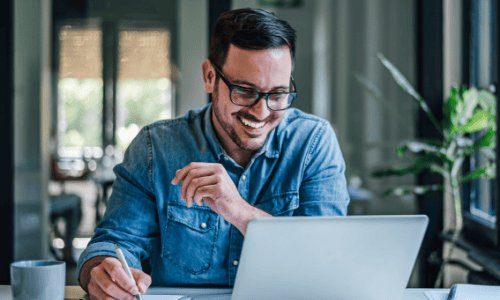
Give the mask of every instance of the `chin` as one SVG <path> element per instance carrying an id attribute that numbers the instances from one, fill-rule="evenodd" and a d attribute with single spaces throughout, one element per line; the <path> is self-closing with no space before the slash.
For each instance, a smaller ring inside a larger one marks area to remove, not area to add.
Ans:
<path id="1" fill-rule="evenodd" d="M 246 150 L 252 151 L 256 151 L 262 148 L 264 145 L 266 141 L 269 134 L 269 131 L 262 140 L 262 138 L 250 138 L 246 137 L 245 139 L 241 139 L 239 135 L 235 140 L 233 137 L 233 140 L 241 149 Z"/>

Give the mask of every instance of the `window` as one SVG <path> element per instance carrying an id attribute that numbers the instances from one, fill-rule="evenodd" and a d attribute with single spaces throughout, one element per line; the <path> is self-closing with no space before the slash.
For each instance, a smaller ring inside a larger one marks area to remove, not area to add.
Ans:
<path id="1" fill-rule="evenodd" d="M 499 52 L 498 46 L 499 36 L 499 22 L 495 16 L 498 9 L 498 1 L 492 0 L 475 0 L 470 2 L 470 9 L 466 10 L 469 24 L 469 52 L 468 61 L 469 69 L 467 75 L 469 85 L 495 93 L 498 100 L 498 68 L 499 62 L 498 58 Z M 480 178 L 465 184 L 464 191 L 464 205 L 465 231 L 469 232 L 469 236 L 479 239 L 488 244 L 500 245 L 500 231 L 498 219 L 498 209 L 496 179 L 488 179 Z M 495 149 L 481 149 L 485 151 L 476 151 L 470 160 L 466 171 L 473 171 L 496 160 Z M 474 133 L 471 138 L 478 139 L 481 133 Z"/>
<path id="2" fill-rule="evenodd" d="M 116 123 L 116 141 L 117 149 L 124 152 L 141 127 L 161 119 L 167 119 L 172 117 L 172 91 L 169 50 L 170 46 L 170 35 L 167 29 L 161 28 L 150 28 L 142 29 L 121 27 L 118 36 L 118 61 Z"/>
<path id="3" fill-rule="evenodd" d="M 59 146 L 58 153 L 60 157 L 81 157 L 84 148 L 94 149 L 98 148 L 95 156 L 99 156 L 99 149 L 102 144 L 102 136 L 100 128 L 102 117 L 103 96 L 102 91 L 103 87 L 102 64 L 102 30 L 97 26 L 89 24 L 75 24 L 62 26 L 59 31 L 58 37 L 59 45 L 59 76 L 57 85 L 58 127 Z"/>
<path id="4" fill-rule="evenodd" d="M 124 152 L 135 136 L 143 126 L 162 119 L 170 119 L 173 115 L 173 97 L 174 91 L 171 81 L 170 31 L 164 23 L 150 22 L 102 22 L 93 19 L 80 22 L 74 20 L 60 24 L 58 31 L 57 48 L 58 58 L 57 118 L 58 134 L 58 155 L 62 158 L 101 158 L 104 154 L 103 163 L 109 166 L 108 157 L 113 157 L 117 162 L 121 161 Z"/>

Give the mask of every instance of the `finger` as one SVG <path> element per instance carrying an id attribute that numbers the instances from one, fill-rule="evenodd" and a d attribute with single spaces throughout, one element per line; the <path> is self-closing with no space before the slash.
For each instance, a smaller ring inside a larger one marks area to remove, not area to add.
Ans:
<path id="1" fill-rule="evenodd" d="M 217 187 L 216 183 L 212 185 L 206 185 L 197 189 L 196 193 L 194 196 L 195 201 L 204 201 L 210 206 L 211 202 L 213 205 L 213 200 L 216 196 L 214 192 L 217 188 Z"/>
<path id="2" fill-rule="evenodd" d="M 174 177 L 171 182 L 171 184 L 176 185 L 180 183 L 181 182 L 182 182 L 183 177 L 180 173 L 182 169 L 178 169 L 180 170 L 177 170 Z"/>
<path id="3" fill-rule="evenodd" d="M 199 167 L 201 168 L 192 169 L 187 173 L 183 180 L 181 187 L 181 196 L 184 200 L 188 197 L 187 194 L 187 190 L 193 180 L 202 177 L 213 175 L 214 171 L 214 167 Z"/>
<path id="4" fill-rule="evenodd" d="M 92 300 L 117 300 L 120 298 L 116 298 L 109 295 L 105 293 L 95 281 L 94 282 L 90 282 L 88 286 L 89 295 L 89 299 Z M 126 299 L 131 299 L 129 298 L 123 298 Z"/>
<path id="5" fill-rule="evenodd" d="M 120 290 L 125 291 L 132 295 L 136 295 L 138 293 L 138 289 L 136 285 L 126 272 L 123 266 L 119 260 L 115 258 L 106 258 L 101 264 L 108 275 L 116 282 L 115 286 L 120 288 Z M 106 290 L 111 296 L 115 294 L 111 294 Z M 114 287 L 109 287 L 112 288 Z"/>
<path id="6" fill-rule="evenodd" d="M 191 198 L 187 199 L 185 199 L 186 203 L 186 206 L 189 208 L 193 206 L 193 199 Z"/>
<path id="7" fill-rule="evenodd" d="M 89 284 L 89 292 L 97 297 L 97 299 L 131 299 L 132 295 L 119 287 L 109 276 L 104 270 L 104 268 L 97 267 L 91 270 L 91 280 Z"/>
<path id="8" fill-rule="evenodd" d="M 190 170 L 202 167 L 208 167 L 214 163 L 208 163 L 192 162 L 186 166 L 181 169 L 177 170 L 175 176 L 171 182 L 173 185 L 177 185 L 178 183 L 182 182 L 184 178 L 186 175 Z"/>
<path id="9" fill-rule="evenodd" d="M 186 198 L 193 198 L 194 202 L 201 206 L 203 205 L 203 197 L 201 196 L 195 195 L 197 194 L 197 190 L 205 186 L 209 185 L 213 185 L 217 183 L 217 179 L 216 176 L 205 176 L 207 177 L 202 177 L 193 179 L 189 184 L 186 191 Z"/>
<path id="10" fill-rule="evenodd" d="M 138 287 L 141 294 L 145 294 L 147 290 L 151 284 L 152 280 L 151 276 L 150 276 L 142 271 L 137 269 L 131 268 L 132 275 L 133 275 Z"/>

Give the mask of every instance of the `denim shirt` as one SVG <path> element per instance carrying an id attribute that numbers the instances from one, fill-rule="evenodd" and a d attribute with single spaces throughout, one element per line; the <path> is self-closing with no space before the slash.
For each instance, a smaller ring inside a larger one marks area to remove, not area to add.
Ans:
<path id="1" fill-rule="evenodd" d="M 118 244 L 122 249 L 130 267 L 141 269 L 141 261 L 150 260 L 152 286 L 233 286 L 244 237 L 238 229 L 214 212 L 204 203 L 201 207 L 195 204 L 189 209 L 180 196 L 180 184 L 175 186 L 170 183 L 177 171 L 192 162 L 222 163 L 243 198 L 254 206 L 275 216 L 328 216 L 345 215 L 349 201 L 344 173 L 345 165 L 335 134 L 330 124 L 326 121 L 293 108 L 287 110 L 278 127 L 271 131 L 264 145 L 252 158 L 245 168 L 238 165 L 225 153 L 216 136 L 211 119 L 211 104 L 204 108 L 191 111 L 179 118 L 157 122 L 144 127 L 126 150 L 124 162 L 114 167 L 116 178 L 104 217 L 95 230 L 95 234 L 80 257 L 77 269 L 78 275 L 83 264 L 92 257 L 102 255 L 115 257 L 114 244 Z"/>

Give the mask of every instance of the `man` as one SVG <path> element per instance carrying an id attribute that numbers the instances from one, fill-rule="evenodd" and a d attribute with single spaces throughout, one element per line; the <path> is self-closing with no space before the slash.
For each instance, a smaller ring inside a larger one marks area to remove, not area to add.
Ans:
<path id="1" fill-rule="evenodd" d="M 233 286 L 246 226 L 255 217 L 319 215 L 345 215 L 349 199 L 346 188 L 343 159 L 333 130 L 329 123 L 319 118 L 289 107 L 296 96 L 292 75 L 295 47 L 295 32 L 286 22 L 263 10 L 246 9 L 223 13 L 218 21 L 211 41 L 209 58 L 203 62 L 202 68 L 205 90 L 213 95 L 213 103 L 202 109 L 194 110 L 179 118 L 157 122 L 143 128 L 128 148 L 123 163 L 115 167 L 116 179 L 104 218 L 95 231 L 95 235 L 80 258 L 78 268 L 80 284 L 95 299 L 132 299 L 139 289 L 142 294 L 151 284 L 161 286 Z M 114 243 L 120 245 L 132 270 L 137 286 L 127 276 L 114 252 Z M 148 259 L 152 268 L 151 275 L 144 274 L 140 263 Z"/>

